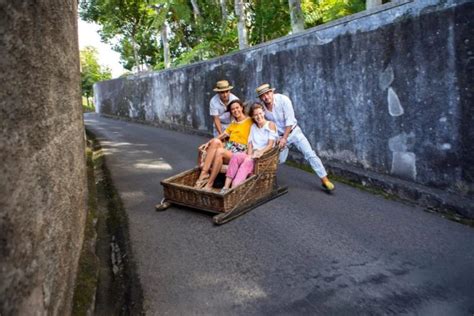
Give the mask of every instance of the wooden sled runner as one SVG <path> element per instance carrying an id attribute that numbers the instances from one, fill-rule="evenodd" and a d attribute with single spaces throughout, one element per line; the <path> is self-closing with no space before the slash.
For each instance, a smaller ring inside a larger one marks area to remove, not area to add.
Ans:
<path id="1" fill-rule="evenodd" d="M 193 187 L 199 176 L 200 171 L 199 166 L 183 172 L 179 174 L 161 181 L 164 191 L 164 197 L 161 203 L 156 206 L 156 211 L 162 211 L 174 204 L 202 210 L 217 214 L 213 218 L 214 223 L 220 225 L 248 212 L 254 208 L 287 192 L 287 187 L 281 187 L 277 186 L 276 172 L 278 165 L 278 158 L 279 152 L 277 147 L 265 153 L 262 157 L 255 160 L 255 167 L 253 175 L 246 179 L 246 181 L 234 188 L 229 189 L 226 193 L 220 193 L 220 188 L 216 188 L 211 191 L 199 189 Z"/>

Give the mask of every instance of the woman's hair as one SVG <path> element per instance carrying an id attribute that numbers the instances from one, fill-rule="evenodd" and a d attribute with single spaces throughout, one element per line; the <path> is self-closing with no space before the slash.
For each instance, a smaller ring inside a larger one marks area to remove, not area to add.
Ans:
<path id="1" fill-rule="evenodd" d="M 236 99 L 236 100 L 231 101 L 227 106 L 227 111 L 230 112 L 231 112 L 231 107 L 234 103 L 238 103 L 241 107 L 244 114 L 245 114 L 245 107 L 241 100 Z"/>
<path id="2" fill-rule="evenodd" d="M 253 117 L 255 110 L 260 109 L 264 112 L 265 112 L 263 105 L 259 103 L 254 103 L 250 108 L 249 112 L 249 116 L 251 117 L 254 122 L 255 122 L 254 118 Z"/>

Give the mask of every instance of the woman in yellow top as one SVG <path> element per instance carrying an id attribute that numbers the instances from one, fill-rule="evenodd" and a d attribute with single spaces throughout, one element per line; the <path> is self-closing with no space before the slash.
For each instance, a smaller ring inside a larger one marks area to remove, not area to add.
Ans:
<path id="1" fill-rule="evenodd" d="M 239 100 L 235 100 L 228 104 L 227 110 L 231 113 L 233 120 L 224 132 L 201 147 L 202 149 L 206 149 L 207 153 L 201 171 L 200 175 L 195 185 L 196 188 L 203 188 L 208 190 L 212 189 L 215 179 L 220 171 L 223 163 L 227 163 L 231 158 L 233 153 L 244 152 L 247 150 L 247 146 L 248 138 L 253 121 L 245 113 L 243 103 Z M 222 142 L 227 138 L 228 138 L 227 142 Z"/>

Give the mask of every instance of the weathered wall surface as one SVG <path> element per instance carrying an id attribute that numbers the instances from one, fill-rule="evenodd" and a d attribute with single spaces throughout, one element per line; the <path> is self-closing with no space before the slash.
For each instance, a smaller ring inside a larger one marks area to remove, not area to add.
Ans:
<path id="1" fill-rule="evenodd" d="M 86 186 L 84 134 L 80 96 L 79 55 L 77 37 L 77 0 L 40 0 L 35 2 L 27 1 L 0 1 L 0 163 L 0 315 L 70 315 L 73 289 L 79 255 L 81 250 L 86 209 Z"/>
<path id="2" fill-rule="evenodd" d="M 181 126 L 200 131 L 211 131 L 211 121 L 208 111 L 208 103 L 212 95 L 212 87 L 218 79 L 228 78 L 235 87 L 234 92 L 243 99 L 253 99 L 255 86 L 268 81 L 280 92 L 288 95 L 293 101 L 299 124 L 324 162 L 335 170 L 349 170 L 356 175 L 371 174 L 393 180 L 408 189 L 415 184 L 455 196 L 469 199 L 473 194 L 474 148 L 473 95 L 474 3 L 470 1 L 427 1 L 402 1 L 309 30 L 304 33 L 278 40 L 217 59 L 176 69 L 98 83 L 95 87 L 97 108 L 100 113 L 168 126 Z M 474 217 L 474 209 L 464 208 L 465 202 L 457 210 Z M 417 198 L 422 198 L 423 193 L 410 192 Z"/>

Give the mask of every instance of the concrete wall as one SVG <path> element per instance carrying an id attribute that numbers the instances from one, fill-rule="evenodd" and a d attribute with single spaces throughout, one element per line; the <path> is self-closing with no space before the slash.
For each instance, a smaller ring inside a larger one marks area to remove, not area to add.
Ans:
<path id="1" fill-rule="evenodd" d="M 86 186 L 84 134 L 80 90 L 79 56 L 77 34 L 77 0 L 57 0 L 17 1 L 0 1 L 0 187 L 0 315 L 68 315 L 71 311 L 72 296 L 79 255 L 82 244 L 86 210 Z"/>
<path id="2" fill-rule="evenodd" d="M 280 92 L 288 95 L 293 101 L 299 124 L 324 162 L 335 170 L 351 170 L 351 174 L 372 175 L 368 180 L 383 176 L 385 183 L 398 182 L 397 186 L 409 189 L 415 184 L 442 194 L 447 192 L 455 194 L 438 200 L 435 204 L 446 204 L 445 198 L 459 197 L 471 199 L 473 191 L 474 158 L 472 154 L 474 135 L 473 112 L 473 38 L 474 4 L 470 1 L 404 1 L 393 3 L 291 36 L 220 58 L 176 69 L 102 82 L 95 85 L 96 105 L 100 113 L 166 126 L 179 126 L 201 131 L 211 132 L 211 121 L 208 111 L 208 103 L 212 95 L 212 87 L 218 79 L 227 78 L 235 87 L 234 92 L 243 99 L 253 99 L 255 86 L 268 81 Z M 474 217 L 474 210 L 459 206 L 456 210 Z M 410 192 L 419 199 L 422 193 Z"/>

